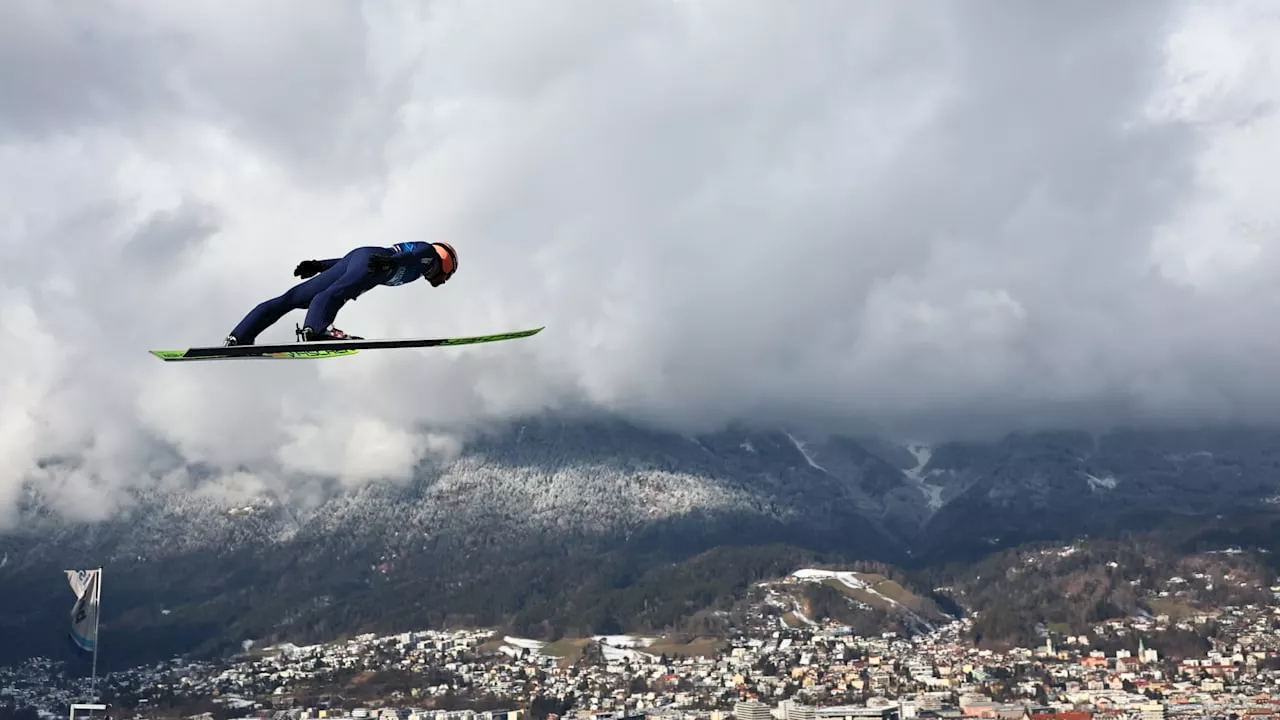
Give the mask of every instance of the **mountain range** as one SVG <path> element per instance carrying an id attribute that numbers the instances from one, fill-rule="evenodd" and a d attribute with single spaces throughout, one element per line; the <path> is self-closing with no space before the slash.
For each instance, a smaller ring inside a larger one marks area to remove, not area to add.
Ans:
<path id="1" fill-rule="evenodd" d="M 374 483 L 330 493 L 306 506 L 267 496 L 247 502 L 174 491 L 137 491 L 132 507 L 101 524 L 69 524 L 51 513 L 34 487 L 23 505 L 21 528 L 0 539 L 0 632 L 0 663 L 59 653 L 72 600 L 61 569 L 104 566 L 102 668 L 123 667 L 180 653 L 211 654 L 239 651 L 247 642 L 316 641 L 351 633 L 453 624 L 501 625 L 518 635 L 552 640 L 562 636 L 680 629 L 715 633 L 722 614 L 758 583 L 803 568 L 858 564 L 892 575 L 931 606 L 960 615 L 966 608 L 932 591 L 932 584 L 956 580 L 993 553 L 1031 543 L 1158 532 L 1169 543 L 1271 546 L 1280 516 L 1280 431 L 1247 427 L 1026 433 L 990 441 L 913 445 L 839 434 L 815 436 L 784 429 L 737 426 L 693 437 L 617 420 L 539 418 L 518 421 L 473 438 L 448 464 L 424 463 L 408 483 Z"/>

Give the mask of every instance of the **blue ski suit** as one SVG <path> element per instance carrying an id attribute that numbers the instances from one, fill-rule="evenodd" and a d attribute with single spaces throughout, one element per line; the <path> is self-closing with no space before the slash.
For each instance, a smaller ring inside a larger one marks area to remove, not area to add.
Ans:
<path id="1" fill-rule="evenodd" d="M 366 246 L 354 249 L 341 258 L 322 260 L 320 273 L 294 286 L 281 295 L 262 302 L 250 311 L 233 330 L 231 334 L 239 345 L 253 344 L 259 334 L 292 310 L 308 309 L 303 325 L 319 333 L 330 327 L 342 305 L 379 285 L 396 286 L 408 283 L 428 275 L 441 260 L 435 248 L 429 242 L 406 242 L 387 247 Z M 387 255 L 396 263 L 391 269 L 378 273 L 369 270 L 369 260 L 374 255 Z"/>

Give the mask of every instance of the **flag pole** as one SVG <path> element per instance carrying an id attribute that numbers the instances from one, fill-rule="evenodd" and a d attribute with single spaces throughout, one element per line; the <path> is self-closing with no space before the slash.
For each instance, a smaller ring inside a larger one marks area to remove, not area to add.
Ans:
<path id="1" fill-rule="evenodd" d="M 95 584 L 95 604 L 96 608 L 95 617 L 94 645 L 92 675 L 91 680 L 91 691 L 95 699 L 98 699 L 96 684 L 96 672 L 98 653 L 101 638 L 99 630 L 100 626 L 101 610 L 101 588 L 103 573 L 103 568 L 99 567 L 97 581 Z"/>

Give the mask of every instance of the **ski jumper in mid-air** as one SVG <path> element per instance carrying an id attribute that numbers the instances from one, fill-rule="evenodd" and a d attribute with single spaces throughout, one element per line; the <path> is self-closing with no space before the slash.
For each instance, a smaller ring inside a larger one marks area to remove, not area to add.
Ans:
<path id="1" fill-rule="evenodd" d="M 389 247 L 362 247 L 354 249 L 341 258 L 301 261 L 293 273 L 304 280 L 281 295 L 260 303 L 248 313 L 225 340 L 225 346 L 252 345 L 259 334 L 292 310 L 307 309 L 305 320 L 298 333 L 300 341 L 360 340 L 332 327 L 337 313 L 345 303 L 379 285 L 398 286 L 423 278 L 434 287 L 442 286 L 457 269 L 457 253 L 449 243 L 405 242 Z"/>

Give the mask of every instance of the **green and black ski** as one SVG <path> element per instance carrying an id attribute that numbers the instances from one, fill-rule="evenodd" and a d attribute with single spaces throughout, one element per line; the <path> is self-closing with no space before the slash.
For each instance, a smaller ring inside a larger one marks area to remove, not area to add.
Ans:
<path id="1" fill-rule="evenodd" d="M 195 347 L 182 350 L 149 350 L 150 353 L 166 361 L 223 360 L 236 359 L 319 359 L 351 355 L 363 350 L 375 349 L 453 346 L 492 342 L 528 337 L 541 331 L 543 327 L 533 329 L 489 335 L 457 338 L 421 338 L 342 340 L 235 346 Z"/>

